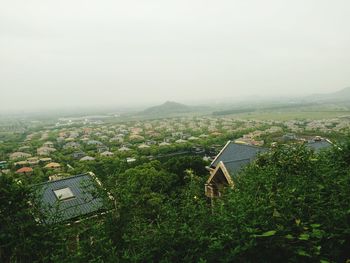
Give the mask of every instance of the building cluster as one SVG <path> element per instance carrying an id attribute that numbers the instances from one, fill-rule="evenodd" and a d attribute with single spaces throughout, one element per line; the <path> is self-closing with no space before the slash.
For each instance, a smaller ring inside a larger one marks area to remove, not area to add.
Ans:
<path id="1" fill-rule="evenodd" d="M 322 134 L 333 132 L 345 132 L 349 127 L 350 122 L 348 118 L 336 118 L 328 120 L 297 120 L 285 121 L 247 120 L 231 117 L 203 116 L 187 117 L 177 117 L 165 119 L 145 120 L 134 120 L 122 122 L 108 121 L 98 116 L 93 116 L 88 118 L 64 118 L 54 125 L 44 125 L 40 121 L 40 130 L 31 123 L 31 128 L 25 131 L 25 137 L 13 151 L 0 160 L 0 173 L 32 174 L 37 170 L 41 170 L 51 178 L 60 178 L 65 175 L 70 174 L 69 170 L 78 162 L 84 163 L 97 161 L 106 158 L 119 158 L 129 163 L 137 161 L 140 157 L 145 156 L 151 159 L 168 154 L 172 154 L 191 151 L 198 154 L 202 154 L 205 160 L 212 160 L 225 142 L 230 139 L 240 144 L 245 144 L 263 147 L 275 140 L 296 140 L 305 133 Z"/>
<path id="2" fill-rule="evenodd" d="M 145 156 L 151 159 L 159 156 L 187 153 L 190 148 L 192 154 L 200 154 L 208 163 L 209 177 L 205 185 L 205 193 L 207 197 L 212 198 L 220 196 L 224 188 L 233 187 L 241 169 L 253 161 L 258 155 L 268 151 L 274 144 L 270 141 L 302 142 L 317 152 L 332 145 L 330 141 L 318 136 L 310 136 L 310 132 L 316 134 L 326 134 L 332 132 L 346 132 L 350 123 L 348 119 L 342 118 L 327 120 L 308 120 L 276 121 L 244 120 L 226 117 L 222 118 L 207 116 L 202 116 L 125 122 L 121 123 L 108 123 L 95 118 L 80 120 L 77 125 L 76 120 L 62 119 L 53 126 L 47 126 L 41 129 L 26 130 L 24 138 L 5 158 L 0 160 L 0 174 L 7 173 L 27 177 L 33 177 L 38 173 L 45 174 L 44 180 L 39 183 L 33 185 L 33 191 L 40 193 L 40 201 L 38 206 L 44 216 L 36 219 L 43 224 L 62 223 L 66 224 L 77 223 L 86 218 L 97 220 L 107 212 L 106 208 L 101 197 L 91 193 L 101 189 L 108 195 L 95 175 L 90 172 L 76 175 L 75 166 L 90 164 L 89 169 L 105 160 L 122 159 L 128 164 L 136 162 L 138 158 Z M 81 233 L 76 233 L 74 240 L 81 239 Z M 228 138 L 233 139 L 222 147 Z M 109 200 L 113 204 L 113 197 Z"/>

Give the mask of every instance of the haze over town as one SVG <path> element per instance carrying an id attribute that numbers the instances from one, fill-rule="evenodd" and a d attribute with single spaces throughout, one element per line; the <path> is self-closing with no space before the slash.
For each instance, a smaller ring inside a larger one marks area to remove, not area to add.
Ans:
<path id="1" fill-rule="evenodd" d="M 350 18 L 350 1 L 346 0 L 215 0 L 128 0 L 59 0 L 18 0 L 0 1 L 0 263 L 25 262 L 194 262 L 209 263 L 232 262 L 346 262 L 350 262 Z"/>
<path id="2" fill-rule="evenodd" d="M 350 19 L 348 12 L 350 5 L 349 1 L 279 1 L 275 0 L 261 1 L 130 1 L 27 1 L 16 0 L 2 2 L 0 13 L 0 69 L 1 111 L 24 109 L 39 109 L 67 107 L 151 105 L 169 100 L 192 103 L 215 99 L 240 98 L 252 96 L 294 96 L 332 92 L 349 86 L 350 71 Z"/>

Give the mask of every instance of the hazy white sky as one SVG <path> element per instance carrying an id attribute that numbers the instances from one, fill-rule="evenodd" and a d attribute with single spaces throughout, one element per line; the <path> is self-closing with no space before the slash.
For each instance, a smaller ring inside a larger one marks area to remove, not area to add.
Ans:
<path id="1" fill-rule="evenodd" d="M 194 100 L 252 95 L 286 95 L 332 92 L 350 85 L 350 1 L 346 0 L 226 0 L 172 0 L 129 0 L 125 1 L 89 0 L 0 0 L 0 110 L 23 108 L 29 109 L 61 106 L 132 105 L 173 100 L 183 102 Z"/>

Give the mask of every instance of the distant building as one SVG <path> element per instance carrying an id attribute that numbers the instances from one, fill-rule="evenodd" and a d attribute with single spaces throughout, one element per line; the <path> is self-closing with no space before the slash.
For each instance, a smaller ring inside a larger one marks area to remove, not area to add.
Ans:
<path id="1" fill-rule="evenodd" d="M 26 160 L 24 161 L 19 161 L 14 163 L 14 164 L 16 167 L 20 166 L 24 167 L 22 166 L 28 166 L 29 164 L 30 163 Z"/>
<path id="2" fill-rule="evenodd" d="M 298 139 L 296 135 L 292 133 L 286 133 L 288 134 L 284 134 L 282 137 L 283 140 L 286 141 L 296 140 Z"/>
<path id="3" fill-rule="evenodd" d="M 104 152 L 103 153 L 102 151 L 101 156 L 108 157 L 115 155 L 112 153 L 114 152 L 106 151 Z"/>
<path id="4" fill-rule="evenodd" d="M 48 141 L 44 143 L 43 146 L 51 148 L 55 147 L 54 146 L 54 144 L 50 141 Z"/>
<path id="5" fill-rule="evenodd" d="M 323 138 L 319 136 L 317 136 L 313 138 L 315 139 L 309 140 L 310 141 L 306 142 L 306 146 L 312 149 L 316 152 L 318 152 L 322 150 L 330 148 L 333 145 L 332 142 L 327 139 Z"/>
<path id="6" fill-rule="evenodd" d="M 201 146 L 194 146 L 191 148 L 191 152 L 195 154 L 205 154 L 205 149 Z"/>
<path id="7" fill-rule="evenodd" d="M 37 149 L 37 154 L 41 156 L 47 156 L 56 151 L 56 149 L 54 148 L 52 148 L 44 146 Z"/>
<path id="8" fill-rule="evenodd" d="M 52 161 L 52 159 L 50 158 L 41 158 L 40 160 L 39 158 L 39 163 L 47 163 Z"/>
<path id="9" fill-rule="evenodd" d="M 131 150 L 127 147 L 125 146 L 121 146 L 123 147 L 119 148 L 119 151 L 123 152 Z"/>
<path id="10" fill-rule="evenodd" d="M 56 174 L 52 175 L 48 177 L 49 181 L 53 181 L 62 179 L 66 176 L 59 174 Z"/>
<path id="11" fill-rule="evenodd" d="M 33 165 L 39 164 L 39 158 L 37 157 L 32 157 L 27 159 L 28 164 Z"/>
<path id="12" fill-rule="evenodd" d="M 81 147 L 79 143 L 73 141 L 71 142 L 66 143 L 63 147 L 63 149 L 79 149 Z"/>
<path id="13" fill-rule="evenodd" d="M 88 146 L 89 145 L 101 146 L 104 144 L 102 142 L 95 140 L 91 140 L 87 141 Z"/>
<path id="14" fill-rule="evenodd" d="M 14 160 L 26 158 L 31 157 L 31 154 L 26 153 L 22 152 L 15 152 L 11 154 L 10 155 L 10 160 Z"/>
<path id="15" fill-rule="evenodd" d="M 23 167 L 19 169 L 15 172 L 18 174 L 31 174 L 33 173 L 33 169 L 30 167 Z"/>
<path id="16" fill-rule="evenodd" d="M 60 164 L 55 162 L 50 162 L 52 163 L 48 163 L 47 165 L 43 166 L 48 169 L 58 169 L 62 166 Z"/>
<path id="17" fill-rule="evenodd" d="M 136 161 L 136 159 L 132 157 L 127 157 L 126 159 L 127 163 L 132 163 Z"/>
<path id="18" fill-rule="evenodd" d="M 29 151 L 30 150 L 30 146 L 23 146 L 18 149 L 20 151 Z"/>
<path id="19" fill-rule="evenodd" d="M 141 144 L 137 147 L 140 149 L 150 148 L 150 146 L 144 143 L 142 144 Z"/>
<path id="20" fill-rule="evenodd" d="M 81 151 L 76 152 L 72 153 L 72 157 L 75 159 L 80 159 L 84 157 L 85 156 L 87 155 L 83 152 Z"/>
<path id="21" fill-rule="evenodd" d="M 0 161 L 0 169 L 6 169 L 7 167 L 7 161 Z"/>
<path id="22" fill-rule="evenodd" d="M 86 156 L 82 158 L 81 157 L 80 161 L 94 161 L 95 159 L 95 158 L 90 156 Z"/>
<path id="23" fill-rule="evenodd" d="M 103 145 L 99 146 L 97 146 L 97 152 L 99 153 L 108 152 L 109 150 L 109 148 L 107 146 Z"/>

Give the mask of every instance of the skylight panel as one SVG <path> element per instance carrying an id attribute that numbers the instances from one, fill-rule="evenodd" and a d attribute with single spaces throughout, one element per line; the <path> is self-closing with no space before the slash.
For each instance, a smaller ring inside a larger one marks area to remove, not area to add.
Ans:
<path id="1" fill-rule="evenodd" d="M 59 189 L 58 190 L 54 190 L 54 192 L 58 200 L 66 200 L 72 198 L 74 198 L 75 197 L 73 193 L 69 187 L 65 188 Z"/>

